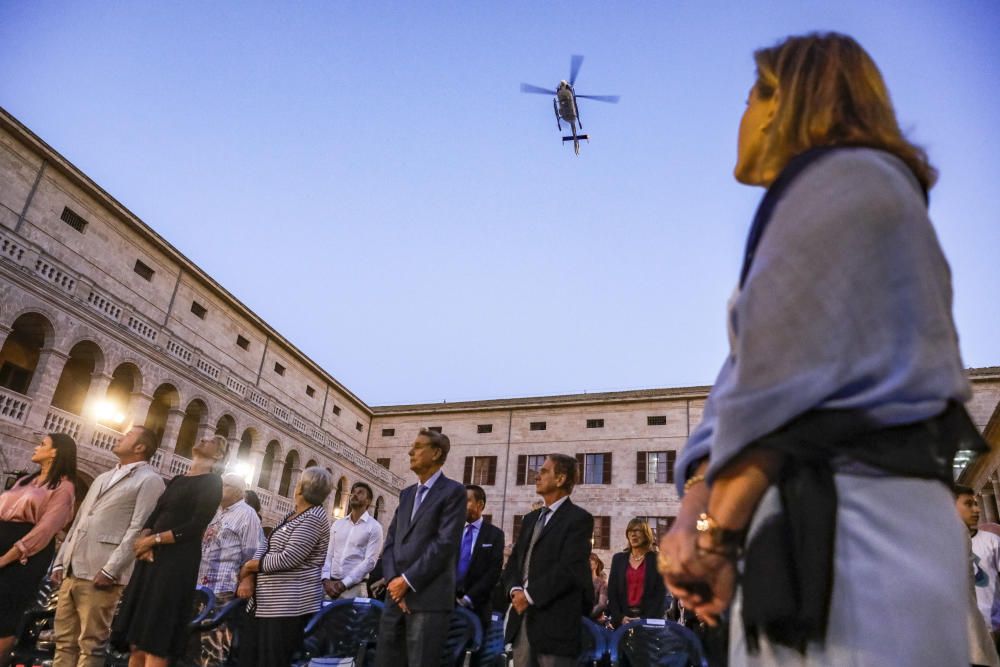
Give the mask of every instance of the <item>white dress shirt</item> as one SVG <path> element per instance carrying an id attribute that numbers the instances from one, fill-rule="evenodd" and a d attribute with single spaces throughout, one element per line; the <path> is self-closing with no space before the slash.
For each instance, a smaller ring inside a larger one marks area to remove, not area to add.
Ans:
<path id="1" fill-rule="evenodd" d="M 349 515 L 334 522 L 331 527 L 328 551 L 322 572 L 322 578 L 340 580 L 348 589 L 362 581 L 374 567 L 381 552 L 383 538 L 381 525 L 370 516 L 366 510 L 355 524 Z"/>

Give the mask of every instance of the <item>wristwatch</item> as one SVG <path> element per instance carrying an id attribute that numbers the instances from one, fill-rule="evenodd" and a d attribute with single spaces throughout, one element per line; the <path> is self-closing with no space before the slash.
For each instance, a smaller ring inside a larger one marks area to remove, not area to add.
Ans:
<path id="1" fill-rule="evenodd" d="M 156 533 L 154 536 L 154 540 L 157 545 L 161 544 L 162 540 L 161 535 L 160 533 Z"/>
<path id="2" fill-rule="evenodd" d="M 712 554 L 734 559 L 739 558 L 742 554 L 743 545 L 747 533 L 746 529 L 737 530 L 723 529 L 715 519 L 706 513 L 700 513 L 695 526 L 698 533 L 706 535 L 709 539 L 711 546 L 702 550 Z"/>

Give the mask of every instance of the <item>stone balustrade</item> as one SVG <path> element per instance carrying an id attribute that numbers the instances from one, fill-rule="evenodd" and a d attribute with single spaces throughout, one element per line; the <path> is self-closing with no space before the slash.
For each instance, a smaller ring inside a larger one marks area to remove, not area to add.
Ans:
<path id="1" fill-rule="evenodd" d="M 371 476 L 398 490 L 404 487 L 403 480 L 342 441 L 239 378 L 233 371 L 212 361 L 199 350 L 193 349 L 174 338 L 168 329 L 152 323 L 137 313 L 128 305 L 94 287 L 91 281 L 64 266 L 35 245 L 8 229 L 0 228 L 0 259 L 11 261 L 38 276 L 58 289 L 151 344 L 157 345 L 166 338 L 163 349 L 174 358 L 222 385 L 248 402 L 274 416 L 334 455 L 348 460 Z M 28 397 L 0 388 L 0 420 L 23 424 L 32 403 Z M 69 433 L 76 439 L 84 429 L 83 421 L 80 417 L 52 408 L 46 416 L 46 428 Z M 93 433 L 94 442 L 88 439 L 87 443 L 105 451 L 112 435 L 99 431 Z"/>
<path id="2" fill-rule="evenodd" d="M 43 430 L 47 433 L 64 433 L 73 438 L 75 442 L 80 442 L 80 434 L 83 428 L 83 418 L 65 411 L 50 406 L 46 415 L 43 425 Z"/>
<path id="3" fill-rule="evenodd" d="M 12 391 L 5 388 L 0 388 L 0 420 L 11 422 L 18 424 L 24 423 L 32 403 L 30 398 L 21 394 Z"/>

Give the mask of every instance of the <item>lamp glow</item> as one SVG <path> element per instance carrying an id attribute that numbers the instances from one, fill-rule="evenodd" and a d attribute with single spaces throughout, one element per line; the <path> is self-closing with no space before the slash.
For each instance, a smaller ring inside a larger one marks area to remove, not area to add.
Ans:
<path id="1" fill-rule="evenodd" d="M 125 421 L 126 417 L 116 404 L 106 400 L 102 400 L 97 402 L 94 408 L 94 413 L 98 421 L 109 423 L 119 426 Z"/>
<path id="2" fill-rule="evenodd" d="M 230 471 L 243 477 L 249 489 L 252 485 L 254 469 L 252 465 L 246 462 L 238 461 L 233 466 L 232 464 Z"/>

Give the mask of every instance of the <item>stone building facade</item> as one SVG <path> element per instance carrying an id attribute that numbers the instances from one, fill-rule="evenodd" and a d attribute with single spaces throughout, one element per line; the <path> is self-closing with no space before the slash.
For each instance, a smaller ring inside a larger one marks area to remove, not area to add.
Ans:
<path id="1" fill-rule="evenodd" d="M 339 489 L 330 503 L 332 515 L 344 514 L 350 484 L 363 479 L 376 489 L 378 520 L 386 527 L 396 507 L 399 489 L 413 481 L 406 453 L 420 427 L 438 428 L 450 437 L 453 447 L 444 471 L 453 478 L 481 484 L 489 496 L 486 512 L 511 540 L 536 499 L 532 475 L 548 452 L 575 455 L 583 468 L 573 499 L 595 515 L 594 549 L 606 559 L 624 545 L 625 523 L 634 516 L 645 516 L 659 533 L 667 528 L 678 510 L 678 499 L 673 482 L 675 455 L 700 419 L 708 386 L 421 405 L 368 406 L 16 119 L 0 109 L 0 471 L 24 470 L 40 432 L 65 431 L 77 439 L 83 483 L 115 462 L 108 449 L 129 422 L 147 424 L 160 434 L 161 445 L 154 462 L 167 478 L 189 467 L 190 448 L 201 437 L 217 433 L 229 439 L 229 465 L 245 471 L 265 503 L 265 523 L 271 524 L 291 507 L 291 491 L 302 468 L 319 464 L 334 473 Z M 975 395 L 969 406 L 977 425 L 994 445 L 1000 445 L 1000 367 L 970 370 Z M 984 457 L 959 472 L 981 492 L 988 517 L 1000 521 L 1000 454 Z"/>

